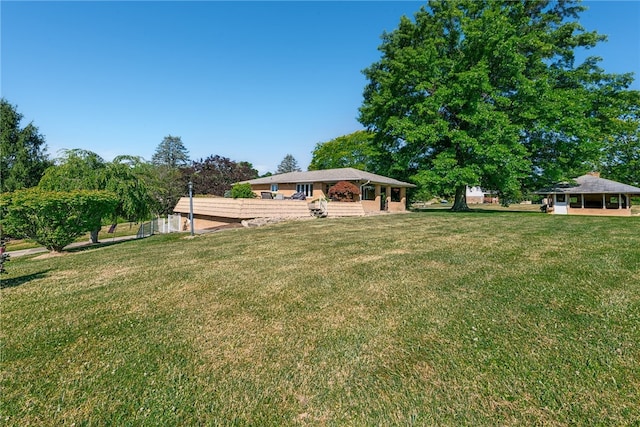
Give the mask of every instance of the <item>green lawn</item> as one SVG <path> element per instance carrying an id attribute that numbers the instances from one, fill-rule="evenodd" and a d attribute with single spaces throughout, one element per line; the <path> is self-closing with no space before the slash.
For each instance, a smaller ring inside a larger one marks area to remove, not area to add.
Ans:
<path id="1" fill-rule="evenodd" d="M 576 217 L 491 211 L 457 214 L 441 211 L 347 219 L 324 219 L 284 223 L 257 229 L 234 229 L 186 239 L 184 235 L 166 235 L 76 251 L 60 256 L 23 257 L 11 260 L 2 279 L 1 319 L 2 359 L 1 423 L 8 426 L 47 425 L 455 425 L 639 425 L 640 415 L 640 218 Z"/>
<path id="2" fill-rule="evenodd" d="M 140 225 L 139 223 L 129 222 L 124 223 L 119 223 L 112 234 L 108 232 L 111 226 L 109 225 L 102 226 L 98 236 L 99 241 L 101 240 L 108 241 L 110 238 L 123 236 L 136 235 Z M 14 240 L 12 239 L 7 242 L 6 247 L 7 251 L 15 251 L 40 247 L 41 245 L 30 239 L 18 239 Z M 87 233 L 75 240 L 78 242 L 82 242 L 89 241 L 90 237 L 90 233 Z"/>

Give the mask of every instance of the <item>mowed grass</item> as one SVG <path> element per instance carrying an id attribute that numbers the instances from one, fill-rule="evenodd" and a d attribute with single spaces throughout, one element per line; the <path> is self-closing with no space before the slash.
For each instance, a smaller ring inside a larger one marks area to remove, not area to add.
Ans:
<path id="1" fill-rule="evenodd" d="M 117 237 L 136 235 L 140 227 L 140 223 L 128 222 L 126 223 L 119 223 L 113 233 L 109 233 L 111 225 L 102 226 L 98 234 L 98 239 L 104 241 Z M 6 244 L 6 251 L 15 251 L 40 247 L 41 245 L 30 239 L 10 239 Z M 75 242 L 85 242 L 90 240 L 90 233 L 86 233 L 86 234 L 76 239 Z"/>
<path id="2" fill-rule="evenodd" d="M 536 213 L 482 212 L 459 214 L 436 212 L 291 222 L 255 229 L 236 229 L 189 238 L 179 235 L 167 235 L 74 252 L 58 257 L 16 258 L 6 265 L 10 273 L 2 278 L 1 322 L 2 354 L 2 423 L 9 426 L 56 425 L 636 425 L 640 424 L 640 218 L 561 217 Z"/>

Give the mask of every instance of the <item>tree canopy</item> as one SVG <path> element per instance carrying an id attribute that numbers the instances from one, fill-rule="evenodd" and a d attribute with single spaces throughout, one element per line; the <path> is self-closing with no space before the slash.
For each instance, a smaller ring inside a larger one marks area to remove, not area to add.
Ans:
<path id="1" fill-rule="evenodd" d="M 602 168 L 602 176 L 613 180 L 640 187 L 640 107 L 637 102 L 631 101 L 626 109 L 626 113 L 610 123 L 614 127 L 606 138 L 606 146 L 603 152 Z"/>
<path id="2" fill-rule="evenodd" d="M 33 187 L 37 185 L 46 168 L 51 165 L 46 152 L 45 138 L 39 132 L 37 127 L 30 123 L 21 129 L 20 124 L 24 116 L 18 112 L 16 107 L 11 104 L 3 97 L 0 102 L 0 187 L 2 192 L 9 192 L 18 189 Z"/>
<path id="3" fill-rule="evenodd" d="M 597 167 L 610 124 L 622 114 L 615 101 L 626 93 L 632 80 L 631 74 L 616 75 L 607 74 L 598 66 L 599 58 L 588 58 L 581 64 L 575 65 L 575 49 L 594 46 L 606 38 L 594 32 L 587 32 L 576 20 L 584 8 L 575 1 L 488 1 L 462 0 L 453 2 L 433 0 L 415 14 L 415 20 L 403 17 L 394 32 L 382 34 L 381 59 L 363 71 L 369 82 L 365 89 L 359 120 L 375 133 L 374 143 L 393 164 L 389 172 L 402 171 L 420 184 L 429 186 L 439 194 L 456 194 L 453 210 L 466 210 L 465 187 L 478 185 L 498 192 L 504 202 L 519 199 L 523 191 L 553 181 L 570 178 Z M 636 105 L 638 96 L 631 93 Z"/>
<path id="4" fill-rule="evenodd" d="M 293 155 L 287 154 L 281 162 L 278 167 L 276 173 L 279 174 L 293 172 L 301 171 L 300 167 L 299 167 L 297 162 Z"/>
<path id="5" fill-rule="evenodd" d="M 60 252 L 63 248 L 85 233 L 100 227 L 102 218 L 111 214 L 115 208 L 118 202 L 114 194 L 103 191 L 97 191 L 77 190 L 68 192 L 48 191 L 37 188 L 31 188 L 0 195 L 0 208 L 4 213 L 2 220 L 3 231 L 12 236 L 23 238 L 30 238 L 52 251 Z"/>
<path id="6" fill-rule="evenodd" d="M 364 130 L 360 130 L 350 134 L 338 137 L 327 142 L 317 143 L 313 151 L 311 160 L 308 170 L 320 170 L 350 167 L 370 172 L 377 172 L 376 167 L 376 162 L 379 156 L 379 152 L 372 143 L 374 134 Z"/>
<path id="7" fill-rule="evenodd" d="M 151 163 L 157 166 L 166 166 L 170 168 L 177 168 L 187 166 L 189 161 L 189 154 L 180 137 L 177 136 L 167 135 L 158 146 L 152 157 Z"/>
<path id="8" fill-rule="evenodd" d="M 217 155 L 212 155 L 203 160 L 193 161 L 190 167 L 182 169 L 184 182 L 192 181 L 194 194 L 206 194 L 224 196 L 225 192 L 231 190 L 233 184 L 237 182 L 253 179 L 258 177 L 258 171 L 254 169 L 251 163 L 245 162 L 237 162 L 233 161 L 228 158 Z"/>
<path id="9" fill-rule="evenodd" d="M 119 216 L 133 222 L 149 218 L 150 214 L 158 208 L 156 202 L 152 197 L 152 193 L 149 187 L 154 180 L 150 170 L 139 157 L 131 156 L 118 156 L 111 162 L 106 162 L 97 154 L 88 150 L 74 149 L 64 151 L 63 156 L 56 160 L 57 164 L 47 169 L 38 186 L 40 189 L 55 191 L 90 190 L 106 190 L 117 196 L 118 202 L 113 211 L 110 219 L 115 222 Z M 97 234 L 100 224 L 92 232 L 92 240 L 97 242 Z"/>

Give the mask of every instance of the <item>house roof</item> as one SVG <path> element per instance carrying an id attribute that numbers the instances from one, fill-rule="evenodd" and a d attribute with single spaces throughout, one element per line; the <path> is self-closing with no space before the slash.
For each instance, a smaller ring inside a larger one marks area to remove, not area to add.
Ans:
<path id="1" fill-rule="evenodd" d="M 640 188 L 588 174 L 577 178 L 574 183 L 560 183 L 550 188 L 544 189 L 537 192 L 539 194 L 572 193 L 577 194 L 611 193 L 616 194 L 640 194 Z"/>
<path id="2" fill-rule="evenodd" d="M 329 182 L 348 181 L 356 181 L 364 184 L 368 182 L 376 184 L 392 185 L 398 187 L 414 187 L 416 185 L 379 175 L 363 171 L 353 168 L 340 168 L 334 169 L 298 172 L 292 172 L 274 175 L 241 182 L 241 183 L 258 184 L 274 184 L 297 183 Z"/>

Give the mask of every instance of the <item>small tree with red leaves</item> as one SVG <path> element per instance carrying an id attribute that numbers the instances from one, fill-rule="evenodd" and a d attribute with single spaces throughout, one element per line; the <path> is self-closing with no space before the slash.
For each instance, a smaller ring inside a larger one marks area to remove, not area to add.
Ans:
<path id="1" fill-rule="evenodd" d="M 350 182 L 344 181 L 340 181 L 333 186 L 329 188 L 328 194 L 331 200 L 343 202 L 355 202 L 355 196 L 360 194 L 359 187 Z"/>

